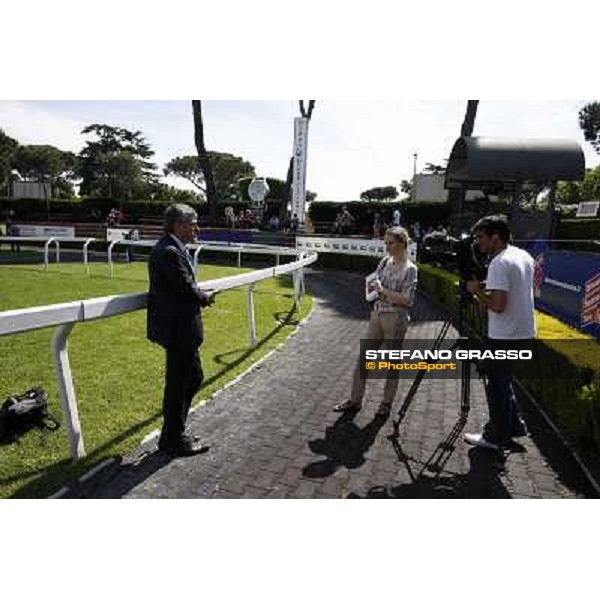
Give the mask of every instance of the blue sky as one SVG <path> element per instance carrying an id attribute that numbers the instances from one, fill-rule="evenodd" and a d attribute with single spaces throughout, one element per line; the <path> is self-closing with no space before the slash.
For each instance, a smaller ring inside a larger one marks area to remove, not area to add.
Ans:
<path id="1" fill-rule="evenodd" d="M 307 187 L 318 194 L 318 199 L 346 201 L 358 198 L 362 191 L 375 186 L 396 185 L 412 176 L 414 151 L 418 153 L 419 170 L 427 162 L 440 163 L 447 157 L 460 129 L 466 103 L 462 100 L 358 101 L 318 100 L 312 118 L 309 136 Z M 80 130 L 89 123 L 103 123 L 141 130 L 156 152 L 155 160 L 161 168 L 173 156 L 194 153 L 191 101 L 21 101 L 0 100 L 0 128 L 23 143 L 52 144 L 66 150 L 78 151 L 85 142 Z M 293 119 L 299 113 L 297 100 L 246 101 L 204 101 L 205 136 L 208 149 L 230 152 L 243 157 L 254 165 L 259 175 L 285 178 L 292 145 Z M 481 100 L 474 135 L 537 137 L 565 137 L 577 140 L 584 149 L 587 166 L 599 165 L 600 158 L 584 140 L 578 125 L 577 113 L 586 100 L 544 101 L 538 100 L 516 101 Z M 184 181 L 172 179 L 168 183 L 182 187 L 189 187 Z"/>

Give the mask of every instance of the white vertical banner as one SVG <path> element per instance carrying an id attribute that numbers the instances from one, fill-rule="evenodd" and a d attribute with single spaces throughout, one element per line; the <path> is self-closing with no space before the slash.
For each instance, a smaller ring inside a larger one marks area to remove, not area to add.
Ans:
<path id="1" fill-rule="evenodd" d="M 294 147 L 293 154 L 294 158 L 291 211 L 291 217 L 296 214 L 300 224 L 304 223 L 305 217 L 304 213 L 306 194 L 306 176 L 308 125 L 309 120 L 304 117 L 298 117 L 294 119 Z"/>

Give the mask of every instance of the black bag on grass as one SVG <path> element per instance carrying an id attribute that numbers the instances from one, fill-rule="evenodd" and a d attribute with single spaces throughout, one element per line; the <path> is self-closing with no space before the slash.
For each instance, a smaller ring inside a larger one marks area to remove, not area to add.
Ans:
<path id="1" fill-rule="evenodd" d="M 10 396 L 0 407 L 0 444 L 7 444 L 13 443 L 26 433 L 32 429 L 37 429 L 43 433 L 56 430 L 59 426 L 58 420 L 48 412 L 48 397 L 46 391 L 39 387 L 28 389 L 24 394 Z"/>

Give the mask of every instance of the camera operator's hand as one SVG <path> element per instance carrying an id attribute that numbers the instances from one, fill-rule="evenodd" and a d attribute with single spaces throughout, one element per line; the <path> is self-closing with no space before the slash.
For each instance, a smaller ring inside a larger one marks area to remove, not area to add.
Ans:
<path id="1" fill-rule="evenodd" d="M 475 278 L 474 278 L 466 283 L 467 291 L 472 294 L 477 294 L 482 288 L 481 282 L 480 282 Z"/>

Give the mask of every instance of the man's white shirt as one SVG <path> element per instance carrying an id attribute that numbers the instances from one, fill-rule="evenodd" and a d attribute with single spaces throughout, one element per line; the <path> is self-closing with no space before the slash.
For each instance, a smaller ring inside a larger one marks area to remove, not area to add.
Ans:
<path id="1" fill-rule="evenodd" d="M 536 332 L 535 324 L 533 286 L 534 261 L 530 254 L 512 245 L 508 246 L 493 258 L 489 265 L 486 283 L 486 291 L 497 290 L 506 292 L 506 307 L 502 313 L 488 311 L 488 336 L 493 339 L 530 339 L 534 337 Z"/>
<path id="2" fill-rule="evenodd" d="M 189 264 L 191 268 L 196 286 L 197 287 L 196 275 L 192 259 L 190 254 L 186 246 L 174 234 L 170 233 L 170 235 L 176 243 L 179 249 L 181 250 Z"/>

